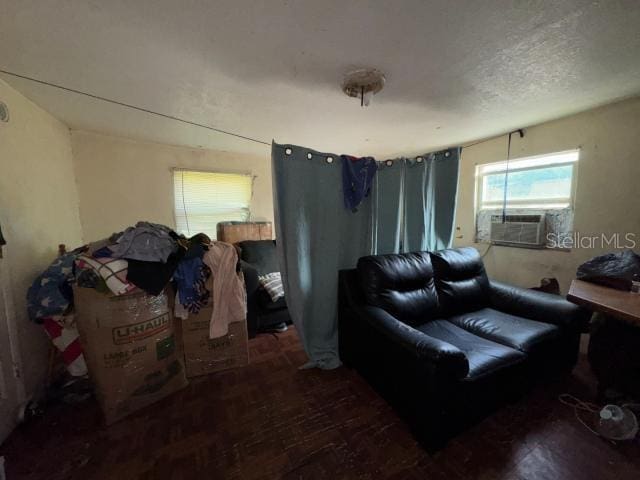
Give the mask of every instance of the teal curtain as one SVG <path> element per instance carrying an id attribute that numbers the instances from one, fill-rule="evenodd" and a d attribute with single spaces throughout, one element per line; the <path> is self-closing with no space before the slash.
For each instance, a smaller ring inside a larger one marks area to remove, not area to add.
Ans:
<path id="1" fill-rule="evenodd" d="M 401 250 L 405 252 L 420 251 L 433 251 L 451 247 L 453 240 L 459 167 L 461 148 L 457 147 L 414 158 L 404 160 L 402 243 Z"/>
<path id="2" fill-rule="evenodd" d="M 371 233 L 369 225 L 371 214 L 371 202 L 369 197 L 353 212 L 345 209 L 342 191 L 342 166 L 338 155 L 326 154 L 295 146 L 274 144 L 272 148 L 272 169 L 275 213 L 276 237 L 282 278 L 289 313 L 297 329 L 310 360 L 308 365 L 328 369 L 334 368 L 340 365 L 337 348 L 337 271 L 353 267 L 358 258 L 371 253 Z"/>
<path id="3" fill-rule="evenodd" d="M 272 147 L 272 170 L 276 235 L 281 274 L 288 308 L 309 359 L 305 367 L 334 368 L 339 366 L 337 327 L 337 278 L 339 269 L 353 268 L 361 256 L 372 254 L 395 253 L 415 246 L 419 251 L 451 241 L 457 181 L 457 159 L 455 168 L 443 168 L 437 161 L 440 154 L 432 154 L 416 159 L 401 159 L 390 162 L 381 162 L 370 194 L 354 212 L 345 209 L 342 188 L 342 169 L 340 156 L 291 145 L 281 145 L 274 143 Z M 442 201 L 443 210 L 432 202 Z M 442 189 L 437 193 L 431 192 L 433 188 Z"/>
<path id="4" fill-rule="evenodd" d="M 378 171 L 374 181 L 372 192 L 371 225 L 372 236 L 371 249 L 371 254 L 378 254 L 397 253 L 401 250 L 402 222 L 402 197 L 404 173 L 404 160 L 400 159 L 395 161 L 379 162 Z"/>

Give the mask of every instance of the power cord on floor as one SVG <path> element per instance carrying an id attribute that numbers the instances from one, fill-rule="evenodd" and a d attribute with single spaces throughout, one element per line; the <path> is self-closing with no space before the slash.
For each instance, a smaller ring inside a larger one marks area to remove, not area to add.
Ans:
<path id="1" fill-rule="evenodd" d="M 600 407 L 594 403 L 583 401 L 567 393 L 559 395 L 558 400 L 563 404 L 573 408 L 576 419 L 586 428 L 592 433 L 597 436 L 601 436 L 598 432 L 588 425 L 579 415 L 579 411 L 584 411 L 592 413 L 597 413 L 600 411 Z"/>

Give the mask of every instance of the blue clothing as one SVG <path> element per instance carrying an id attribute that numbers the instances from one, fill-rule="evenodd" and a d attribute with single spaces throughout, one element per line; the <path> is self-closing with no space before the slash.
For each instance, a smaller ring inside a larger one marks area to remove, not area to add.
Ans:
<path id="1" fill-rule="evenodd" d="M 205 307 L 210 297 L 210 293 L 206 288 L 206 281 L 209 277 L 211 273 L 209 268 L 204 263 L 201 257 L 196 256 L 191 258 L 184 258 L 178 265 L 173 275 L 173 279 L 176 280 L 179 299 L 180 303 L 191 313 L 197 313 L 204 305 Z"/>
<path id="2" fill-rule="evenodd" d="M 27 306 L 29 318 L 35 322 L 41 322 L 43 318 L 64 314 L 67 309 L 73 302 L 73 296 L 71 284 L 74 280 L 74 262 L 79 252 L 75 251 L 63 255 L 59 257 L 40 275 L 35 280 L 27 293 Z"/>
<path id="3" fill-rule="evenodd" d="M 112 257 L 113 253 L 108 246 L 106 246 L 94 251 L 92 255 L 93 258 L 107 258 Z"/>
<path id="4" fill-rule="evenodd" d="M 350 210 L 355 212 L 363 199 L 369 195 L 374 177 L 377 171 L 378 166 L 374 158 L 370 157 L 366 157 L 358 158 L 345 155 L 342 155 L 342 172 L 343 190 L 345 207 Z"/>
<path id="5" fill-rule="evenodd" d="M 184 259 L 180 261 L 173 275 L 173 279 L 177 282 L 177 286 L 180 303 L 183 305 L 187 305 L 196 299 L 197 295 L 195 288 L 195 284 L 199 277 L 199 273 L 203 263 L 201 258 L 196 257 L 189 259 Z"/>

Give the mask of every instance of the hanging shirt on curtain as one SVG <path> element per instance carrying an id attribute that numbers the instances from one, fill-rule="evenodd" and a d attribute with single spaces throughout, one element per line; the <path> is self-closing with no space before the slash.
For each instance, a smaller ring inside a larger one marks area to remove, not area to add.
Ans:
<path id="1" fill-rule="evenodd" d="M 377 164 L 374 158 L 370 157 L 365 157 L 359 158 L 346 155 L 341 155 L 342 163 L 342 175 L 345 208 L 355 212 L 363 199 L 369 195 L 374 177 L 377 171 Z"/>

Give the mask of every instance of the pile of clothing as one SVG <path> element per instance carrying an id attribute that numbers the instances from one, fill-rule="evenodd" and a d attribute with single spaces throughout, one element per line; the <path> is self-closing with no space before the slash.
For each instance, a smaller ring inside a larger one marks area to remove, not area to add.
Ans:
<path id="1" fill-rule="evenodd" d="M 191 313 L 196 314 L 213 300 L 214 307 L 210 327 L 211 338 L 227 334 L 227 324 L 246 319 L 246 297 L 244 283 L 237 253 L 233 246 L 222 242 L 212 242 L 208 236 L 201 233 L 189 238 L 178 234 L 167 226 L 141 221 L 134 226 L 60 256 L 34 281 L 27 294 L 28 310 L 31 320 L 51 326 L 47 330 L 59 332 L 60 328 L 67 329 L 64 344 L 60 346 L 63 356 L 68 344 L 74 343 L 73 351 L 77 352 L 77 330 L 68 320 L 73 310 L 73 282 L 82 287 L 91 288 L 108 295 L 127 295 L 141 290 L 151 295 L 159 295 L 173 281 L 176 293 L 176 316 L 184 319 Z M 208 285 L 213 285 L 213 292 L 209 290 Z M 76 374 L 81 373 L 83 369 L 76 369 Z"/>
<path id="2" fill-rule="evenodd" d="M 207 304 L 210 294 L 204 286 L 211 273 L 210 269 L 203 261 L 204 255 L 212 241 L 204 234 L 198 234 L 188 239 L 163 225 L 146 222 L 138 222 L 135 226 L 102 240 L 88 244 L 85 250 L 75 259 L 77 286 L 92 288 L 115 295 L 124 295 L 139 289 L 151 295 L 159 295 L 173 278 L 176 282 L 179 302 L 190 312 L 197 313 L 201 307 Z"/>

